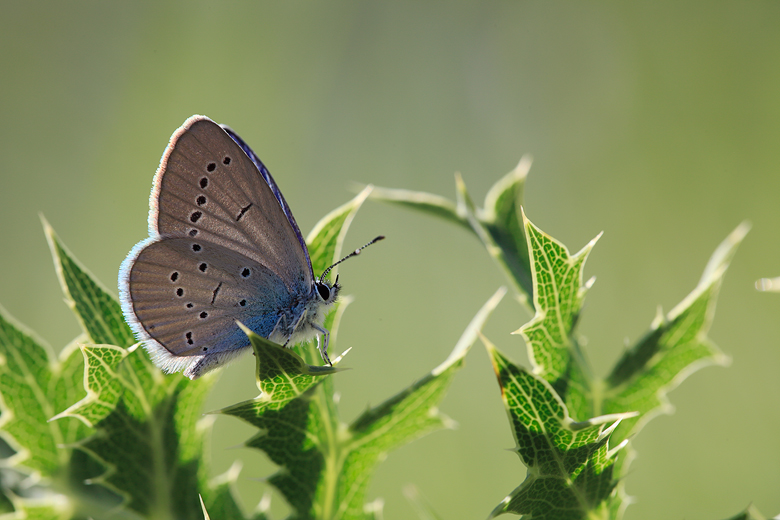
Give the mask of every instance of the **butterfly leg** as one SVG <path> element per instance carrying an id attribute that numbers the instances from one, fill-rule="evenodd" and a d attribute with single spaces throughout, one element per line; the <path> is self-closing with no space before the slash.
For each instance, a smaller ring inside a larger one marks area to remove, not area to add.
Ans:
<path id="1" fill-rule="evenodd" d="M 320 353 L 324 362 L 325 362 L 332 367 L 332 363 L 327 354 L 327 350 L 329 343 L 329 331 L 323 327 L 320 327 L 314 324 L 314 328 L 320 332 L 324 338 L 324 349 L 321 345 L 321 339 L 319 335 L 317 335 L 317 346 Z"/>

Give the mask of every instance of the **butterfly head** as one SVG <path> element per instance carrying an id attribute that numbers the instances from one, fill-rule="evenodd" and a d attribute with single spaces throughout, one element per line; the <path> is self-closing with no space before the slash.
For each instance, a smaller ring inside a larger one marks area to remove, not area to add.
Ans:
<path id="1" fill-rule="evenodd" d="M 324 280 L 323 277 L 315 281 L 315 286 L 317 293 L 324 304 L 330 304 L 337 300 L 339 291 L 341 287 L 338 283 L 338 276 L 337 274 L 335 282 L 331 284 L 328 280 Z"/>

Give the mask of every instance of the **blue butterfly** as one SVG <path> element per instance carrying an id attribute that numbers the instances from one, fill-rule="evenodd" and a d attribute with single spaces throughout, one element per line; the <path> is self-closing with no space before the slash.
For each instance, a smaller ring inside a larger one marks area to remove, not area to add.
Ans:
<path id="1" fill-rule="evenodd" d="M 315 278 L 305 240 L 283 196 L 269 172 L 245 142 L 229 128 L 202 116 L 192 116 L 172 135 L 155 176 L 150 198 L 149 237 L 136 245 L 123 262 L 119 274 L 120 299 L 124 317 L 157 366 L 166 372 L 182 371 L 192 380 L 222 365 L 250 347 L 248 339 L 235 323 L 239 321 L 261 336 L 286 346 L 316 338 L 324 361 L 330 364 L 327 352 L 329 333 L 322 324 L 337 299 L 341 285 L 324 279 L 332 267 L 361 251 L 361 247 Z M 385 237 L 379 236 L 364 247 Z"/>

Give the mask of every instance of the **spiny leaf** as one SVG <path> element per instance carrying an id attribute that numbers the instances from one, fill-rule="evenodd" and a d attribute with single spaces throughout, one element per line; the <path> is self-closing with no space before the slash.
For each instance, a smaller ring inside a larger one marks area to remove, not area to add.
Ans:
<path id="1" fill-rule="evenodd" d="M 125 322 L 119 303 L 73 256 L 60 241 L 49 224 L 44 220 L 44 230 L 52 252 L 56 270 L 68 303 L 92 343 L 98 345 L 102 344 L 128 348 L 136 342 L 131 330 Z M 145 398 L 150 402 L 157 402 L 165 397 L 165 385 L 159 385 L 162 376 L 158 368 L 153 365 L 146 355 L 129 356 L 125 364 L 130 365 L 129 373 L 136 387 L 146 394 Z M 136 396 L 125 396 L 128 410 L 139 410 Z M 110 398 L 104 398 L 104 402 L 111 402 Z"/>
<path id="2" fill-rule="evenodd" d="M 613 491 L 616 481 L 613 471 L 616 451 L 623 446 L 609 450 L 608 442 L 614 427 L 632 414 L 612 414 L 577 423 L 572 420 L 564 404 L 548 382 L 509 362 L 490 342 L 483 338 L 493 364 L 516 441 L 518 454 L 529 470 L 526 480 L 503 500 L 491 514 L 490 518 L 509 512 L 540 520 L 586 519 L 594 509 L 601 507 Z"/>
<path id="3" fill-rule="evenodd" d="M 300 395 L 283 403 L 261 395 L 258 399 L 221 411 L 241 418 L 258 428 L 259 433 L 247 442 L 247 446 L 263 450 L 281 469 L 268 479 L 285 497 L 294 511 L 293 518 L 341 519 L 364 518 L 369 514 L 365 509 L 365 492 L 375 467 L 387 452 L 430 432 L 448 425 L 450 421 L 438 411 L 438 406 L 455 372 L 463 364 L 463 359 L 489 314 L 504 294 L 500 290 L 476 316 L 447 360 L 429 374 L 405 390 L 381 404 L 368 410 L 346 428 L 338 419 L 335 403 L 314 384 L 290 386 L 286 391 L 273 390 L 287 397 L 296 393 Z M 302 375 L 290 377 L 275 377 L 276 381 L 294 380 Z"/>
<path id="4" fill-rule="evenodd" d="M 74 492 L 79 485 L 68 478 L 74 468 L 73 452 L 65 446 L 86 435 L 86 428 L 81 423 L 57 424 L 48 421 L 55 413 L 83 395 L 80 385 L 82 358 L 74 343 L 63 350 L 58 361 L 54 362 L 50 350 L 14 320 L 0 306 L 0 410 L 0 435 L 17 452 L 4 463 L 9 468 L 5 472 L 17 470 L 16 479 L 30 475 L 40 484 L 31 489 L 27 486 L 4 490 L 6 507 L 11 506 L 16 516 L 25 514 L 27 518 L 69 518 L 75 503 L 65 495 Z M 4 486 L 11 485 L 7 474 L 4 478 Z"/>
<path id="5" fill-rule="evenodd" d="M 600 413 L 616 418 L 622 413 L 622 420 L 613 424 L 610 443 L 621 446 L 651 418 L 668 406 L 664 394 L 696 369 L 706 364 L 725 362 L 727 358 L 706 337 L 723 273 L 747 230 L 746 224 L 737 228 L 713 255 L 696 290 L 667 316 L 658 318 L 649 334 L 623 357 L 605 383 L 594 381 L 574 333 L 585 293 L 592 283 L 582 283 L 582 268 L 595 239 L 573 257 L 562 244 L 542 232 L 523 216 L 530 253 L 536 317 L 518 331 L 525 337 L 538 386 L 550 385 L 551 395 L 560 400 L 567 417 L 585 418 Z M 628 457 L 614 457 L 603 447 L 588 455 L 580 476 L 573 473 L 569 479 L 542 479 L 537 454 L 520 452 L 525 461 L 529 456 L 529 478 L 495 510 L 494 514 L 511 511 L 539 518 L 581 518 L 587 513 L 619 519 L 627 503 L 620 477 L 626 474 Z M 543 446 L 547 435 L 540 438 L 528 438 L 523 446 Z M 523 413 L 530 413 L 536 409 L 527 400 L 516 408 Z M 548 506 L 543 506 L 535 499 L 547 492 Z M 548 411 L 556 407 L 548 402 L 541 408 Z M 497 357 L 497 370 L 506 365 Z M 556 458 L 540 459 L 558 465 Z M 525 373 L 521 379 L 530 381 L 531 375 Z M 513 417 L 513 424 L 524 421 Z"/>
<path id="6" fill-rule="evenodd" d="M 276 463 L 285 468 L 268 480 L 287 498 L 294 510 L 304 517 L 311 512 L 323 507 L 317 496 L 318 482 L 322 465 L 322 454 L 311 446 L 315 434 L 334 436 L 340 426 L 337 417 L 330 378 L 318 377 L 336 372 L 337 368 L 314 365 L 320 359 L 314 348 L 302 349 L 304 358 L 244 329 L 247 333 L 254 349 L 257 363 L 257 383 L 261 393 L 257 398 L 223 409 L 220 413 L 236 416 L 259 427 L 263 431 L 246 444 L 264 450 Z M 345 235 L 354 216 L 370 190 L 369 187 L 351 201 L 330 213 L 317 224 L 307 239 L 314 271 L 321 272 L 339 258 Z M 334 345 L 340 316 L 349 300 L 345 297 L 326 319 L 325 326 L 330 332 L 330 345 Z"/>
<path id="7" fill-rule="evenodd" d="M 94 344 L 111 344 L 126 348 L 136 342 L 130 329 L 125 322 L 118 302 L 70 253 L 62 244 L 47 221 L 41 216 L 45 232 L 54 260 L 55 268 L 68 304 L 74 312 L 84 331 Z"/>
<path id="8" fill-rule="evenodd" d="M 526 235 L 521 225 L 521 211 L 526 177 L 531 165 L 530 157 L 524 156 L 514 169 L 493 185 L 486 195 L 483 209 L 478 209 L 471 203 L 464 184 L 460 176 L 456 176 L 456 185 L 459 201 L 465 202 L 468 210 L 464 213 L 470 225 L 488 251 L 519 289 L 519 294 L 529 300 L 533 299 L 533 287 Z"/>
<path id="9" fill-rule="evenodd" d="M 646 336 L 624 354 L 607 379 L 607 387 L 602 408 L 605 413 L 629 410 L 640 412 L 637 417 L 624 422 L 616 432 L 614 437 L 621 439 L 634 435 L 652 418 L 672 409 L 665 396 L 689 375 L 702 367 L 713 364 L 725 365 L 730 361 L 707 336 L 713 317 L 717 295 L 725 272 L 734 253 L 749 229 L 748 224 L 742 224 L 733 231 L 714 253 L 697 287 L 666 316 L 659 315 Z"/>
<path id="10" fill-rule="evenodd" d="M 373 199 L 414 209 L 424 213 L 440 217 L 471 231 L 479 238 L 489 253 L 503 270 L 517 291 L 522 303 L 530 304 L 533 296 L 533 289 L 526 238 L 520 223 L 519 209 L 522 203 L 525 180 L 531 163 L 530 158 L 524 157 L 515 169 L 498 181 L 489 191 L 486 197 L 483 209 L 477 208 L 471 200 L 461 176 L 456 174 L 456 204 L 438 195 L 423 192 L 375 187 L 369 197 Z"/>
<path id="11" fill-rule="evenodd" d="M 105 472 L 92 478 L 91 483 L 104 485 L 123 497 L 126 506 L 144 516 L 155 518 L 194 518 L 199 509 L 198 492 L 202 490 L 201 457 L 204 429 L 210 427 L 210 422 L 201 423 L 191 409 L 200 410 L 213 376 L 204 377 L 202 382 L 190 382 L 180 377 L 167 378 L 169 384 L 164 386 L 167 397 L 155 402 L 147 401 L 145 392 L 136 386 L 128 365 L 124 364 L 120 379 L 124 388 L 123 396 L 112 411 L 97 424 L 95 434 L 79 444 L 79 448 L 96 460 L 105 468 Z M 132 392 L 138 392 L 132 402 L 127 396 Z"/>
<path id="12" fill-rule="evenodd" d="M 572 334 L 580 313 L 585 295 L 592 283 L 583 284 L 583 268 L 588 255 L 600 236 L 593 239 L 579 252 L 572 256 L 564 245 L 536 227 L 522 214 L 530 253 L 533 260 L 532 278 L 534 286 L 534 307 L 536 311 L 534 318 L 514 333 L 522 335 L 527 345 L 529 358 L 533 365 L 535 374 L 550 382 L 569 407 L 573 416 L 580 418 L 591 416 L 592 409 L 587 398 L 589 381 L 588 375 L 589 369 Z"/>
<path id="13" fill-rule="evenodd" d="M 291 401 L 298 398 L 318 383 L 318 377 L 331 374 L 340 370 L 336 367 L 308 365 L 301 357 L 294 352 L 255 334 L 243 325 L 239 323 L 251 342 L 256 360 L 256 380 L 261 393 L 257 398 L 231 406 L 215 412 L 239 417 L 248 420 L 264 409 L 279 410 L 283 408 Z"/>
<path id="14" fill-rule="evenodd" d="M 124 387 L 119 380 L 118 367 L 128 354 L 128 350 L 111 345 L 89 345 L 83 344 L 81 348 L 85 363 L 83 379 L 87 394 L 84 398 L 52 418 L 53 420 L 65 417 L 76 417 L 88 426 L 93 427 L 114 410 L 124 391 Z"/>
<path id="15" fill-rule="evenodd" d="M 76 447 L 98 465 L 88 477 L 90 481 L 122 497 L 123 506 L 145 517 L 191 519 L 200 514 L 199 493 L 208 498 L 210 493 L 203 461 L 204 434 L 211 426 L 212 418 L 202 419 L 200 413 L 207 393 L 214 381 L 213 375 L 191 382 L 180 374 L 165 376 L 149 360 L 141 349 L 125 350 L 135 342 L 128 326 L 124 323 L 118 302 L 72 256 L 61 243 L 49 226 L 45 225 L 59 276 L 70 305 L 91 340 L 108 343 L 82 346 L 82 352 L 86 361 L 84 376 L 80 374 L 88 391 L 85 398 L 57 416 L 60 420 L 52 424 L 87 424 L 93 426 L 95 433 L 77 443 Z M 81 421 L 67 420 L 74 416 Z"/>
<path id="16" fill-rule="evenodd" d="M 47 421 L 59 411 L 66 407 L 70 400 L 84 395 L 80 387 L 81 356 L 74 344 L 62 352 L 59 362 L 53 363 L 51 352 L 0 308 L 0 389 L 2 413 L 0 417 L 0 431 L 5 440 L 18 452 L 13 458 L 13 463 L 24 470 L 37 473 L 43 477 L 52 477 L 62 466 L 67 465 L 70 457 L 68 450 L 60 450 L 58 446 L 71 442 L 85 433 L 84 428 L 74 425 L 54 424 Z"/>

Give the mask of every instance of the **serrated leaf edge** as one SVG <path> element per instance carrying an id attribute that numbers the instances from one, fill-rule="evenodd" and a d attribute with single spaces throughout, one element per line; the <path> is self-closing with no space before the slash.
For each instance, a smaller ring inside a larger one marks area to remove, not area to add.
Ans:
<path id="1" fill-rule="evenodd" d="M 86 343 L 79 345 L 85 363 L 83 382 L 87 395 L 83 398 L 72 405 L 65 410 L 50 418 L 49 421 L 54 421 L 66 417 L 72 417 L 82 421 L 86 425 L 93 428 L 95 424 L 88 420 L 82 415 L 76 412 L 78 409 L 90 404 L 100 401 L 98 393 L 91 389 L 89 384 L 88 359 L 84 348 L 93 347 L 99 347 L 119 351 L 122 355 L 122 363 L 132 351 L 115 345 L 94 345 Z M 107 369 L 107 373 L 112 374 L 117 379 L 123 380 L 123 376 L 117 371 Z M 129 382 L 123 381 L 122 386 L 126 388 L 129 387 Z"/>
<path id="2" fill-rule="evenodd" d="M 540 234 L 563 249 L 568 257 L 568 265 L 573 267 L 582 257 L 582 268 L 579 273 L 579 286 L 577 294 L 577 299 L 582 299 L 595 282 L 595 276 L 584 282 L 584 266 L 591 251 L 603 234 L 603 230 L 591 240 L 576 253 L 572 255 L 567 246 L 539 228 L 528 219 L 523 208 L 521 208 L 523 223 L 528 238 L 529 256 L 533 265 L 534 259 L 533 242 L 530 230 Z M 533 373 L 538 374 L 544 371 L 545 367 L 536 360 L 531 341 L 526 332 L 529 328 L 535 326 L 547 317 L 547 312 L 539 302 L 540 295 L 538 290 L 534 290 L 533 305 L 535 313 L 532 319 L 510 334 L 520 334 L 525 341 L 529 358 L 533 366 Z M 533 288 L 538 286 L 538 274 L 536 269 L 532 268 L 531 271 Z M 573 331 L 567 331 L 562 337 L 567 338 L 567 343 L 571 343 L 570 336 Z M 583 365 L 583 369 L 588 368 Z"/>

